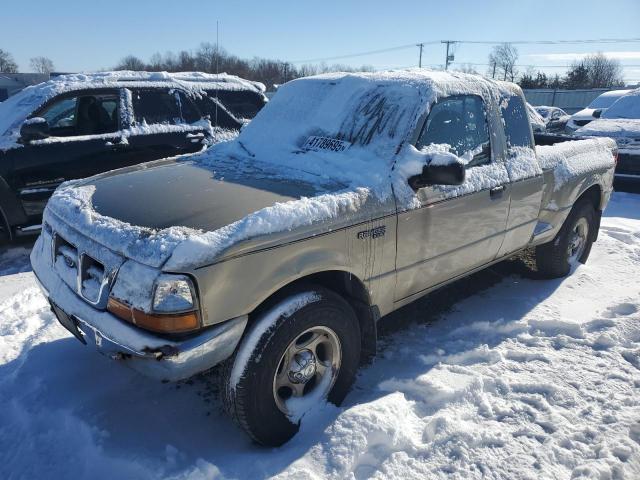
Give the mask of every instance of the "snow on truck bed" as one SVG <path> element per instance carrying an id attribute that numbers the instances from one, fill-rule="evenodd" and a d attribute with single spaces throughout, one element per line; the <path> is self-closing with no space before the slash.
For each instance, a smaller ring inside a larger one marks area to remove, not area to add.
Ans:
<path id="1" fill-rule="evenodd" d="M 383 320 L 387 330 L 374 363 L 362 371 L 342 407 L 327 406 L 303 422 L 301 433 L 284 446 L 273 450 L 257 447 L 224 415 L 210 378 L 199 378 L 178 385 L 153 382 L 83 346 L 58 324 L 32 279 L 16 262 L 24 256 L 22 248 L 0 256 L 0 296 L 0 478 L 149 479 L 241 479 L 273 477 L 283 479 L 482 479 L 640 479 L 640 282 L 640 224 L 640 195 L 615 193 L 602 221 L 602 230 L 587 265 L 581 266 L 567 279 L 541 281 L 519 273 L 518 265 L 504 264 L 404 309 Z M 436 305 L 456 299 L 450 311 Z M 470 296 L 465 284 L 477 292 Z"/>

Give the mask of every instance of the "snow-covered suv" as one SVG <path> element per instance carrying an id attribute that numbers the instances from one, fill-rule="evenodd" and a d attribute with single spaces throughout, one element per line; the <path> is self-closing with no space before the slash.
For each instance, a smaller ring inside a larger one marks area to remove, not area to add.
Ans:
<path id="1" fill-rule="evenodd" d="M 536 147 L 521 90 L 517 86 L 470 75 L 419 70 L 368 74 L 335 74 L 296 80 L 285 85 L 253 121 L 232 141 L 216 145 L 201 154 L 129 168 L 60 186 L 46 208 L 42 233 L 31 254 L 33 269 L 60 322 L 82 342 L 146 374 L 169 381 L 185 378 L 222 363 L 222 397 L 231 416 L 259 443 L 278 446 L 295 434 L 304 415 L 325 399 L 339 404 L 348 392 L 360 361 L 376 352 L 376 320 L 436 288 L 530 247 L 535 247 L 539 272 L 556 278 L 587 259 L 612 190 L 615 143 L 608 139 L 576 140 L 555 145 L 555 137 L 539 137 L 547 146 Z"/>

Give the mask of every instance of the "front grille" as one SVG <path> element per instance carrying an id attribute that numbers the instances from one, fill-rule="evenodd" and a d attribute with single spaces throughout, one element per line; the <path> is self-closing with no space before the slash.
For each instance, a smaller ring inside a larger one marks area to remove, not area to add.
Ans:
<path id="1" fill-rule="evenodd" d="M 621 153 L 618 156 L 618 160 L 615 173 L 617 174 L 636 175 L 640 175 L 640 152 L 638 155 L 634 155 Z"/>
<path id="2" fill-rule="evenodd" d="M 56 271 L 63 281 L 83 299 L 97 308 L 104 309 L 107 302 L 110 288 L 115 275 L 115 270 L 110 271 L 99 261 L 86 253 L 81 251 L 73 244 L 65 239 L 57 232 L 51 230 L 52 240 L 52 262 Z"/>

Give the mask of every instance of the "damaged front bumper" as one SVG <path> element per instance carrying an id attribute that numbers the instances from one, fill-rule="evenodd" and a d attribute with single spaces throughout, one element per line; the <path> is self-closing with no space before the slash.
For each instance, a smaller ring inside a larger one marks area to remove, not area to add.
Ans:
<path id="1" fill-rule="evenodd" d="M 52 305 L 54 312 L 64 327 L 89 346 L 94 345 L 99 352 L 113 359 L 122 361 L 128 366 L 148 376 L 161 380 L 174 381 L 187 378 L 212 367 L 231 356 L 241 338 L 247 323 L 247 316 L 238 317 L 208 328 L 198 333 L 181 340 L 170 340 L 125 323 L 108 312 L 95 309 L 81 299 L 45 264 L 41 263 L 39 239 L 34 248 L 31 259 L 36 279 L 44 294 Z"/>

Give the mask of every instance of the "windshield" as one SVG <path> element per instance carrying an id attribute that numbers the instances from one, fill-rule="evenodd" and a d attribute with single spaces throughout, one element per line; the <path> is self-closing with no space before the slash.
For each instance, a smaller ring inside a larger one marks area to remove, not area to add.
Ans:
<path id="1" fill-rule="evenodd" d="M 626 95 L 619 99 L 602 114 L 602 118 L 617 118 L 636 119 L 640 119 L 640 90 L 631 94 Z"/>
<path id="2" fill-rule="evenodd" d="M 617 100 L 621 97 L 628 93 L 628 90 L 621 90 L 619 91 L 607 92 L 602 94 L 592 101 L 587 108 L 595 109 L 608 108 Z"/>
<path id="3" fill-rule="evenodd" d="M 328 153 L 361 147 L 365 147 L 369 153 L 391 159 L 399 145 L 415 127 L 417 114 L 426 102 L 422 101 L 422 90 L 414 84 L 389 81 L 375 82 L 353 76 L 338 78 L 310 78 L 293 81 L 281 87 L 278 92 L 250 124 L 244 128 L 238 139 L 252 153 L 258 155 L 262 152 L 271 157 L 274 148 L 288 152 L 301 153 L 309 150 L 308 145 L 319 146 Z"/>

